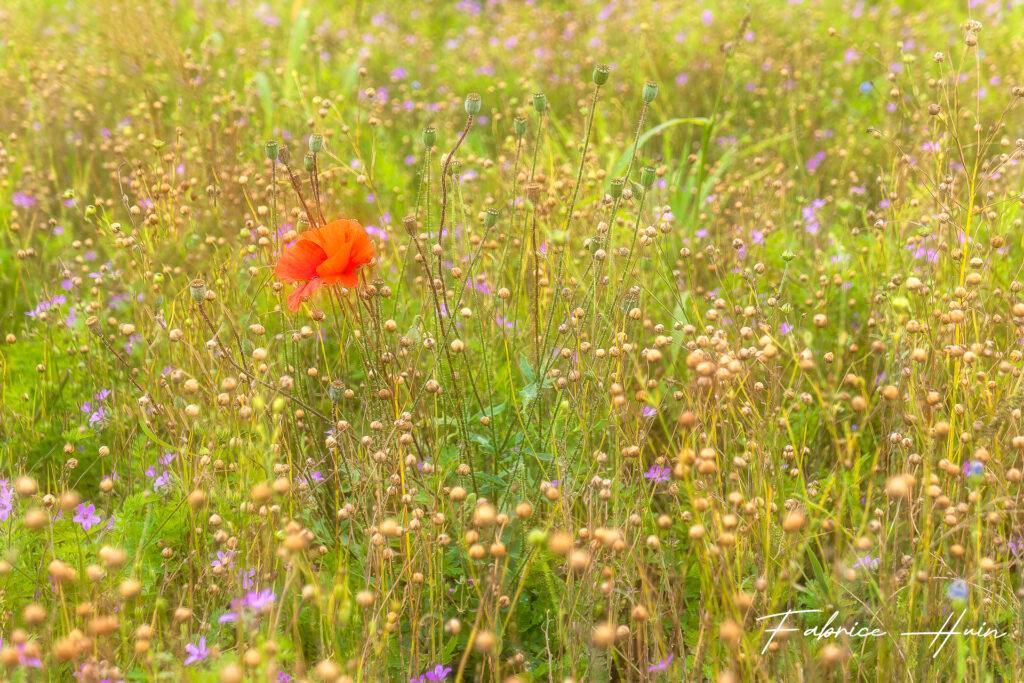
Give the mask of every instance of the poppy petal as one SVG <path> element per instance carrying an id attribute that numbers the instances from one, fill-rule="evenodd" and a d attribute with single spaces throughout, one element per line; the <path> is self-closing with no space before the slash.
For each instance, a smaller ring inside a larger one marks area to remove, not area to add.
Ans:
<path id="1" fill-rule="evenodd" d="M 347 242 L 343 242 L 336 245 L 338 247 L 337 251 L 329 252 L 327 260 L 320 264 L 316 270 L 317 274 L 321 277 L 327 277 L 340 275 L 350 268 L 350 249 L 351 243 Z"/>
<path id="2" fill-rule="evenodd" d="M 375 253 L 373 244 L 362 228 L 357 232 L 353 231 L 352 238 L 352 244 L 349 257 L 351 267 L 355 267 L 369 262 L 374 257 Z"/>
<path id="3" fill-rule="evenodd" d="M 290 311 L 295 312 L 299 310 L 303 298 L 307 296 L 311 297 L 316 290 L 324 283 L 319 278 L 315 278 L 303 284 L 288 296 L 287 304 Z"/>
<path id="4" fill-rule="evenodd" d="M 366 233 L 357 221 L 346 219 L 340 219 L 331 222 L 321 228 L 304 232 L 300 237 L 318 244 L 328 256 L 332 256 L 343 249 L 347 250 L 351 240 L 350 235 L 354 233 Z"/>
<path id="5" fill-rule="evenodd" d="M 340 275 L 338 279 L 342 285 L 350 289 L 355 288 L 358 284 L 359 279 L 356 271 L 350 271 Z"/>
<path id="6" fill-rule="evenodd" d="M 316 275 L 317 267 L 327 259 L 324 249 L 312 241 L 300 239 L 282 254 L 275 269 L 275 274 L 278 279 L 288 282 L 309 280 Z"/>

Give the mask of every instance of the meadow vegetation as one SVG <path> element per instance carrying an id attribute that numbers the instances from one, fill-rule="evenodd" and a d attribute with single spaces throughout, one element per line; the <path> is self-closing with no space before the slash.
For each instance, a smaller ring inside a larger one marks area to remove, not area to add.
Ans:
<path id="1" fill-rule="evenodd" d="M 0 10 L 0 667 L 4 680 L 372 681 L 997 680 L 1014 678 L 1022 662 L 1024 322 L 1022 201 L 1024 5 L 1002 0 L 910 2 L 483 2 L 135 2 L 71 3 L 10 0 Z M 790 626 L 871 624 L 887 638 L 769 633 L 765 615 L 810 609 Z M 943 643 L 900 633 L 933 631 L 963 613 L 960 629 L 987 626 Z"/>

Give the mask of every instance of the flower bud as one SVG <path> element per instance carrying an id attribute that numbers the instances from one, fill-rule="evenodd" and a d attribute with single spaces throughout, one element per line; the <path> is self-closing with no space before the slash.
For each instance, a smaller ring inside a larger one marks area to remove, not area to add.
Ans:
<path id="1" fill-rule="evenodd" d="M 448 174 L 454 177 L 459 174 L 461 170 L 461 161 L 457 160 L 452 160 L 449 164 Z"/>
<path id="2" fill-rule="evenodd" d="M 520 137 L 524 135 L 526 131 L 527 127 L 527 122 L 526 118 L 521 116 L 516 116 L 513 122 L 514 131 L 516 135 Z"/>
<path id="3" fill-rule="evenodd" d="M 85 211 L 85 217 L 90 218 L 97 216 L 97 210 L 95 205 L 90 204 L 86 206 Z"/>
<path id="4" fill-rule="evenodd" d="M 482 103 L 480 95 L 476 93 L 470 93 L 465 100 L 465 110 L 468 116 L 475 116 L 480 113 Z"/>
<path id="5" fill-rule="evenodd" d="M 533 98 L 532 100 L 535 111 L 539 114 L 545 114 L 547 107 L 547 99 L 545 93 L 538 92 L 533 94 Z"/>
<path id="6" fill-rule="evenodd" d="M 283 165 L 288 165 L 290 161 L 290 152 L 288 146 L 280 146 L 278 149 L 278 159 Z"/>
<path id="7" fill-rule="evenodd" d="M 485 228 L 489 229 L 494 227 L 498 221 L 499 211 L 495 208 L 491 207 L 491 208 L 486 209 L 484 217 L 484 224 Z"/>
<path id="8" fill-rule="evenodd" d="M 206 294 L 206 288 L 205 281 L 197 278 L 191 281 L 189 288 L 190 294 L 194 302 L 201 305 L 205 300 Z"/>
<path id="9" fill-rule="evenodd" d="M 642 98 L 645 103 L 650 104 L 656 97 L 658 93 L 658 85 L 652 81 L 647 81 L 642 88 Z"/>
<path id="10" fill-rule="evenodd" d="M 616 178 L 611 181 L 609 189 L 609 194 L 616 199 L 620 198 L 623 192 L 625 182 L 625 178 Z"/>
<path id="11" fill-rule="evenodd" d="M 655 178 L 655 168 L 646 165 L 641 172 L 641 184 L 645 189 L 649 189 L 653 185 Z"/>
<path id="12" fill-rule="evenodd" d="M 323 136 L 320 134 L 312 134 L 309 139 L 308 143 L 309 151 L 315 154 L 322 150 L 323 146 Z"/>
<path id="13" fill-rule="evenodd" d="M 592 76 L 594 84 L 598 86 L 602 86 L 607 83 L 611 70 L 610 66 L 604 64 L 600 64 L 595 67 Z"/>
<path id="14" fill-rule="evenodd" d="M 265 153 L 268 159 L 272 161 L 278 159 L 278 142 L 275 140 L 268 140 L 265 144 Z"/>
<path id="15" fill-rule="evenodd" d="M 437 137 L 437 133 L 435 127 L 428 127 L 423 129 L 422 138 L 423 144 L 427 149 L 431 149 L 436 145 Z"/>

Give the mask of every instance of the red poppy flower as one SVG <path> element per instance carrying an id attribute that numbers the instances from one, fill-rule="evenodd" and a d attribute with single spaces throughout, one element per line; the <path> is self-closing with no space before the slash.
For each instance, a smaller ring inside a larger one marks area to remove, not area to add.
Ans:
<path id="1" fill-rule="evenodd" d="M 281 255 L 275 270 L 276 277 L 285 282 L 298 282 L 302 285 L 288 296 L 288 309 L 297 312 L 303 297 L 312 295 L 320 286 L 339 283 L 353 289 L 358 283 L 357 268 L 369 262 L 375 256 L 374 248 L 363 227 L 355 220 L 339 219 L 319 228 L 303 232 L 294 244 Z"/>

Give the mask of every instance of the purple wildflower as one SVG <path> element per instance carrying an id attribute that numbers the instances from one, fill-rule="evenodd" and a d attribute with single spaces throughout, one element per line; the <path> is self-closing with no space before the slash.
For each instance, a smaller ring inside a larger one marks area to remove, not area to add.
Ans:
<path id="1" fill-rule="evenodd" d="M 650 665 L 648 668 L 648 672 L 651 673 L 661 671 L 666 671 L 673 659 L 675 655 L 671 654 L 666 658 L 661 660 L 656 664 Z"/>
<path id="2" fill-rule="evenodd" d="M 668 481 L 670 478 L 671 469 L 667 467 L 661 467 L 655 464 L 654 463 L 648 471 L 644 473 L 643 477 L 652 480 L 656 483 L 661 482 Z"/>
<path id="3" fill-rule="evenodd" d="M 242 604 L 256 611 L 260 611 L 273 604 L 276 598 L 276 594 L 271 591 L 273 590 L 268 588 L 261 591 L 248 591 L 242 602 Z"/>
<path id="4" fill-rule="evenodd" d="M 234 552 L 230 550 L 226 552 L 222 551 L 217 551 L 217 559 L 212 562 L 211 566 L 215 568 L 220 567 L 224 569 L 232 568 L 234 566 L 233 557 Z"/>
<path id="5" fill-rule="evenodd" d="M 206 643 L 205 635 L 199 639 L 198 644 L 186 644 L 186 651 L 189 655 L 184 662 L 186 666 L 200 662 L 207 658 L 210 653 Z"/>
<path id="6" fill-rule="evenodd" d="M 14 193 L 12 197 L 12 205 L 23 208 L 30 208 L 37 202 L 34 198 L 20 191 Z"/>
<path id="7" fill-rule="evenodd" d="M 83 530 L 87 531 L 99 522 L 101 518 L 96 513 L 95 506 L 91 503 L 87 505 L 83 503 L 77 506 L 77 512 L 73 519 L 74 522 L 78 523 L 82 526 Z"/>
<path id="8" fill-rule="evenodd" d="M 861 568 L 870 569 L 877 569 L 880 562 L 880 558 L 872 558 L 870 554 L 857 559 L 857 562 L 853 565 L 853 569 Z"/>
<path id="9" fill-rule="evenodd" d="M 9 488 L 7 480 L 0 480 L 0 521 L 7 521 L 13 511 L 13 489 Z"/>
<path id="10" fill-rule="evenodd" d="M 23 666 L 34 668 L 42 668 L 42 663 L 38 657 L 29 657 L 24 654 L 27 643 L 21 643 L 17 646 L 18 652 L 18 662 Z"/>

